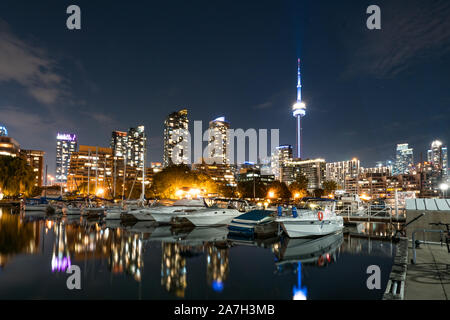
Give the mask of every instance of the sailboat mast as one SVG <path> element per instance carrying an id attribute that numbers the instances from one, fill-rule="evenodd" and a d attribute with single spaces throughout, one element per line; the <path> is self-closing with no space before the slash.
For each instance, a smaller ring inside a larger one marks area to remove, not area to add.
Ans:
<path id="1" fill-rule="evenodd" d="M 90 194 L 90 174 L 91 160 L 91 156 L 90 158 L 91 152 L 89 148 L 88 153 L 89 164 L 88 169 L 88 184 L 87 188 L 88 198 Z"/>
<path id="2" fill-rule="evenodd" d="M 143 202 L 145 198 L 145 167 L 146 169 L 145 163 L 146 157 L 146 153 L 145 132 L 144 135 L 144 143 L 143 158 L 142 175 L 142 193 L 141 198 Z"/>

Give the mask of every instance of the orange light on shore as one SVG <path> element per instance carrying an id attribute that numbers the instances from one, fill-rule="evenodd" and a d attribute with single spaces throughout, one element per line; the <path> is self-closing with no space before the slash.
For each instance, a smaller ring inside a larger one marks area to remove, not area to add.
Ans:
<path id="1" fill-rule="evenodd" d="M 371 197 L 365 194 L 363 194 L 359 197 L 363 200 L 364 200 L 368 201 L 371 200 Z"/>

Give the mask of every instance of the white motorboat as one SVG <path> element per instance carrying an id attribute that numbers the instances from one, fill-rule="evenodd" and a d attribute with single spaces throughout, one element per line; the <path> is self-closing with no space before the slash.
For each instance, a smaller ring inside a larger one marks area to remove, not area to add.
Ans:
<path id="1" fill-rule="evenodd" d="M 334 233 L 343 230 L 343 218 L 335 214 L 335 201 L 327 199 L 311 199 L 306 202 L 306 207 L 297 211 L 294 206 L 292 210 L 292 216 L 281 216 L 276 219 L 287 235 L 292 238 L 307 237 L 322 236 Z"/>
<path id="2" fill-rule="evenodd" d="M 133 218 L 140 221 L 149 221 L 154 220 L 160 224 L 170 224 L 171 220 L 179 215 L 183 215 L 187 213 L 192 213 L 208 207 L 203 199 L 182 199 L 174 202 L 169 206 L 162 203 L 154 205 L 148 208 L 139 209 L 130 211 L 127 215 L 123 215 L 123 218 Z"/>
<path id="3" fill-rule="evenodd" d="M 195 212 L 186 211 L 179 214 L 176 218 L 172 220 L 172 223 L 177 224 L 181 222 L 185 219 L 197 227 L 228 225 L 232 220 L 246 211 L 246 209 L 250 208 L 247 201 L 243 200 L 227 199 L 219 199 L 213 199 L 213 204 L 207 208 L 201 209 Z"/>
<path id="4" fill-rule="evenodd" d="M 213 207 L 211 208 L 203 209 L 193 213 L 184 214 L 177 217 L 184 217 L 197 227 L 208 226 L 213 226 L 226 225 L 230 223 L 234 218 L 242 214 L 242 212 L 240 212 L 236 209 L 221 208 L 217 207 Z"/>
<path id="5" fill-rule="evenodd" d="M 121 204 L 116 204 L 112 206 L 108 207 L 105 208 L 105 219 L 108 220 L 120 220 L 131 211 L 144 209 L 144 201 L 140 200 L 127 200 L 129 201 L 125 201 Z M 132 221 L 133 220 L 138 220 L 133 217 Z"/>
<path id="6" fill-rule="evenodd" d="M 71 203 L 62 208 L 63 214 L 70 215 L 80 215 L 82 212 L 82 206 L 81 204 Z"/>

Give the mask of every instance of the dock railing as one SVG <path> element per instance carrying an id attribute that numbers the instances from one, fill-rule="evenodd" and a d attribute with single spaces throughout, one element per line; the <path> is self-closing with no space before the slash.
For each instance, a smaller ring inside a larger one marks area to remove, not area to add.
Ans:
<path id="1" fill-rule="evenodd" d="M 350 205 L 335 210 L 336 214 L 341 215 L 339 216 L 347 217 L 347 221 L 351 221 L 354 217 L 359 219 L 353 219 L 354 220 L 358 220 L 363 219 L 369 222 L 372 220 L 380 220 L 378 218 L 384 218 L 388 219 L 391 224 L 393 220 L 400 221 L 398 220 L 406 218 L 405 212 L 406 214 L 405 208 L 397 208 L 397 210 L 391 207 L 386 206 L 386 207 L 375 208 L 371 206 L 364 206 L 362 209 L 356 210 Z"/>

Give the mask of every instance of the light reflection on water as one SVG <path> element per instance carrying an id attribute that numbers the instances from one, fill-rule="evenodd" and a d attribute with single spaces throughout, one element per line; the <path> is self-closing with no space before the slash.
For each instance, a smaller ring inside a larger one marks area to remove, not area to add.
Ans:
<path id="1" fill-rule="evenodd" d="M 185 229 L 174 229 L 141 222 L 131 226 L 123 226 L 117 221 L 107 223 L 97 220 L 90 221 L 79 217 L 47 217 L 43 214 L 10 214 L 8 210 L 0 208 L 0 299 L 103 299 L 328 299 L 380 299 L 385 289 L 370 291 L 366 288 L 366 267 L 372 264 L 380 265 L 382 272 L 382 285 L 386 285 L 396 247 L 389 241 L 380 240 L 380 234 L 389 234 L 393 231 L 384 225 L 363 224 L 350 229 L 345 233 L 313 240 L 305 239 L 274 238 L 255 241 L 228 238 L 226 227 Z M 68 290 L 66 286 L 67 270 L 71 264 L 79 265 L 82 272 L 82 290 Z"/>

